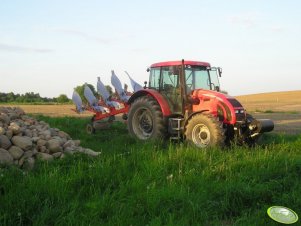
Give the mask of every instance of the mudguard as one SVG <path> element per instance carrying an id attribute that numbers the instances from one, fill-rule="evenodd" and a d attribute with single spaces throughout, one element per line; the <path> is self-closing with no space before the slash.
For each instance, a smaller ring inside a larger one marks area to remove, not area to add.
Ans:
<path id="1" fill-rule="evenodd" d="M 142 96 L 146 96 L 147 95 L 151 96 L 157 101 L 161 108 L 163 116 L 166 117 L 171 115 L 171 112 L 168 103 L 160 93 L 155 90 L 151 89 L 144 89 L 136 92 L 131 96 L 127 103 L 130 105 L 132 103 L 138 98 Z"/>

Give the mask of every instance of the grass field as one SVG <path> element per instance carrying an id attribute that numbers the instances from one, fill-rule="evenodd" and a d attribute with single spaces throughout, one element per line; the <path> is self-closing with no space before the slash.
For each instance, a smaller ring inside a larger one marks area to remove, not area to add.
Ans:
<path id="1" fill-rule="evenodd" d="M 187 146 L 183 143 L 146 143 L 134 140 L 129 136 L 125 125 L 119 122 L 114 123 L 110 129 L 91 135 L 85 134 L 85 126 L 89 118 L 64 116 L 58 113 L 67 112 L 72 106 L 64 106 L 64 112 L 61 104 L 52 115 L 44 116 L 35 116 L 51 125 L 69 133 L 73 139 L 80 139 L 82 146 L 103 152 L 98 158 L 92 158 L 78 154 L 63 159 L 48 163 L 39 162 L 33 171 L 27 172 L 14 168 L 0 168 L 0 225 L 192 225 L 243 225 L 279 225 L 268 217 L 266 213 L 267 208 L 274 205 L 282 205 L 291 208 L 301 215 L 301 134 L 298 127 L 295 132 L 290 133 L 298 118 L 298 112 L 273 113 L 254 113 L 255 117 L 262 118 L 266 116 L 278 117 L 277 122 L 286 121 L 288 117 L 292 117 L 293 124 L 282 123 L 288 128 L 281 130 L 281 123 L 276 124 L 276 132 L 264 135 L 262 145 L 251 148 L 234 146 L 222 149 L 201 150 Z M 37 111 L 32 113 L 42 113 Z"/>
<path id="2" fill-rule="evenodd" d="M 265 145 L 252 149 L 241 147 L 234 147 L 221 150 L 215 149 L 203 151 L 180 144 L 165 143 L 165 144 L 139 142 L 129 137 L 125 125 L 117 122 L 113 127 L 106 131 L 99 131 L 94 135 L 86 135 L 83 128 L 89 119 L 81 118 L 52 118 L 43 116 L 38 118 L 49 122 L 51 126 L 65 130 L 75 139 L 81 139 L 83 146 L 102 152 L 101 156 L 95 159 L 80 155 L 72 156 L 68 158 L 50 163 L 39 163 L 36 169 L 28 173 L 17 169 L 0 169 L 0 225 L 278 225 L 266 216 L 266 211 L 269 206 L 276 205 L 288 206 L 301 214 L 301 183 L 300 179 L 301 167 L 301 135 L 290 136 L 273 134 L 265 137 Z"/>

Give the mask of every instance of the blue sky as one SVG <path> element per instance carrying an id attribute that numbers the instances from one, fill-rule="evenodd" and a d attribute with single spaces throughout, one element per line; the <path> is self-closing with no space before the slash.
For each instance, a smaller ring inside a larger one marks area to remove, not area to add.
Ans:
<path id="1" fill-rule="evenodd" d="M 66 94 L 71 97 L 74 87 L 86 82 L 96 85 L 98 75 L 105 84 L 110 84 L 110 72 L 113 68 L 123 82 L 130 84 L 123 70 L 127 70 L 135 80 L 142 84 L 148 77 L 146 69 L 150 64 L 161 61 L 185 59 L 210 62 L 212 66 L 219 66 L 223 68 L 221 83 L 222 89 L 234 95 L 301 89 L 301 75 L 299 67 L 301 63 L 301 1 L 257 0 L 247 1 L 229 0 L 225 1 L 219 0 L 188 0 L 184 1 L 172 0 L 135 1 L 57 0 L 0 0 L 0 92 L 12 92 L 17 93 L 36 92 L 45 97 L 55 97 L 61 94 Z"/>

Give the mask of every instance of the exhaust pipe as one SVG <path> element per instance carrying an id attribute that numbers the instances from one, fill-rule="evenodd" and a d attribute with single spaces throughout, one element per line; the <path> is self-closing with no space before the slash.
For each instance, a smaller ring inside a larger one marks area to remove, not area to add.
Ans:
<path id="1" fill-rule="evenodd" d="M 268 119 L 255 119 L 250 123 L 249 128 L 252 132 L 257 134 L 259 133 L 263 133 L 272 131 L 274 128 L 274 124 L 272 120 Z"/>

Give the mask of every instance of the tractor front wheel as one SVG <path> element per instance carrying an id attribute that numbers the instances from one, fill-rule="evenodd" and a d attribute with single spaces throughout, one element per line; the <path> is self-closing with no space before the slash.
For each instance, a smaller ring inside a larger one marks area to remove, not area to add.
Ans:
<path id="1" fill-rule="evenodd" d="M 225 139 L 224 130 L 222 126 L 221 122 L 218 121 L 218 119 L 210 115 L 200 114 L 199 114 L 192 116 L 192 117 L 188 122 L 185 128 L 185 135 L 186 139 L 189 143 L 194 145 L 200 148 L 203 148 L 217 146 L 223 146 L 225 142 Z"/>
<path id="2" fill-rule="evenodd" d="M 131 105 L 128 116 L 128 129 L 130 134 L 135 137 L 141 140 L 152 140 L 161 139 L 166 136 L 166 127 L 163 119 L 163 115 L 160 107 L 158 103 L 151 97 L 144 96 L 136 99 Z"/>

